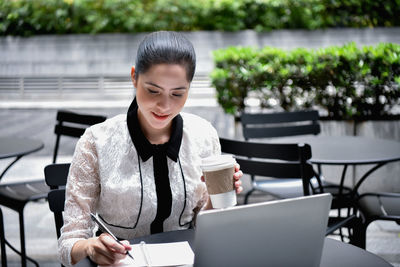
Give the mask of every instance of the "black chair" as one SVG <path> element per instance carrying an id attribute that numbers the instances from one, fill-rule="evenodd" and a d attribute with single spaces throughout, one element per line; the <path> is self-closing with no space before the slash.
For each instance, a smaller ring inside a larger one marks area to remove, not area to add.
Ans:
<path id="1" fill-rule="evenodd" d="M 265 182 L 269 182 L 271 180 L 261 180 L 259 176 L 264 178 L 287 179 L 296 179 L 301 181 L 302 187 L 303 195 L 309 195 L 314 191 L 314 187 L 310 185 L 310 180 L 314 175 L 314 171 L 312 166 L 308 161 L 311 157 L 311 147 L 307 144 L 281 144 L 261 143 L 244 141 L 240 141 L 220 138 L 221 149 L 223 153 L 231 154 L 235 156 L 236 160 L 240 165 L 242 172 L 258 178 L 253 180 L 253 186 L 252 191 L 260 190 Z M 250 196 L 250 192 L 246 194 L 246 198 Z"/>
<path id="2" fill-rule="evenodd" d="M 250 140 L 277 137 L 311 134 L 315 135 L 320 133 L 320 126 L 318 121 L 319 117 L 318 111 L 314 110 L 309 111 L 284 112 L 266 113 L 242 113 L 240 118 L 242 126 L 242 130 L 245 140 Z M 296 179 L 257 181 L 251 175 L 252 187 L 247 193 L 245 197 L 245 204 L 247 204 L 250 195 L 256 190 L 272 195 L 278 198 L 289 198 L 303 195 L 301 181 Z M 315 187 L 318 187 L 318 180 L 314 179 L 312 181 Z"/>
<path id="3" fill-rule="evenodd" d="M 243 113 L 241 116 L 242 130 L 245 140 L 257 140 L 269 138 L 303 135 L 318 135 L 321 130 L 318 111 L 314 110 L 307 110 L 303 111 L 286 112 L 264 113 Z M 270 193 L 279 198 L 287 198 L 301 195 L 301 185 L 295 180 L 287 180 L 285 181 L 271 181 L 268 183 L 263 183 L 263 188 L 258 188 L 266 193 Z M 323 186 L 325 191 L 337 196 L 344 194 L 350 193 L 351 189 L 348 188 L 341 184 L 340 186 L 343 190 L 338 190 L 339 187 L 326 181 L 322 175 L 321 165 L 317 164 L 318 170 L 315 179 L 310 180 L 316 186 Z"/>
<path id="4" fill-rule="evenodd" d="M 57 119 L 58 123 L 55 127 L 54 131 L 56 135 L 56 141 L 53 154 L 53 163 L 56 163 L 56 158 L 57 158 L 60 141 L 61 136 L 67 136 L 75 138 L 80 138 L 83 134 L 87 127 L 106 121 L 106 116 L 84 114 L 76 113 L 68 111 L 58 111 L 57 115 Z"/>
<path id="5" fill-rule="evenodd" d="M 26 256 L 25 242 L 24 219 L 23 213 L 25 205 L 29 202 L 46 199 L 48 194 L 49 189 L 43 178 L 26 182 L 10 183 L 0 185 L 0 204 L 14 210 L 19 213 L 20 241 L 21 247 L 21 251 L 19 252 L 10 244 L 4 240 L 11 249 L 21 256 L 22 262 L 22 266 L 26 266 L 26 260 L 29 260 L 37 266 L 40 266 L 36 261 Z M 61 136 L 68 136 L 76 138 L 80 137 L 84 132 L 87 127 L 104 121 L 107 118 L 103 116 L 80 114 L 67 111 L 58 111 L 56 120 L 58 121 L 54 131 L 56 135 L 56 142 L 53 155 L 53 163 L 55 163 L 57 158 L 60 139 Z M 3 220 L 0 220 L 0 229 L 4 229 L 4 224 Z M 2 247 L 6 245 L 3 243 Z"/>
<path id="6" fill-rule="evenodd" d="M 251 193 L 257 190 L 263 191 L 263 184 L 267 183 L 269 187 L 271 180 L 265 180 L 265 178 L 272 178 L 276 180 L 297 180 L 301 182 L 302 191 L 302 195 L 306 195 L 324 193 L 324 190 L 320 183 L 312 183 L 312 179 L 315 175 L 313 167 L 308 160 L 311 158 L 311 147 L 307 144 L 287 144 L 263 143 L 244 141 L 238 141 L 222 138 L 220 138 L 221 150 L 224 153 L 233 154 L 238 162 L 243 173 L 248 174 L 254 178 Z M 326 235 L 331 234 L 338 229 L 348 226 L 355 221 L 356 217 L 352 214 L 343 218 L 341 217 L 334 217 L 329 219 Z M 250 196 L 249 191 L 245 198 Z M 249 201 L 246 199 L 245 204 Z"/>
<path id="7" fill-rule="evenodd" d="M 311 134 L 316 135 L 320 133 L 319 115 L 317 110 L 310 110 L 308 111 L 282 112 L 268 113 L 243 113 L 240 118 L 242 126 L 243 135 L 246 141 L 253 138 L 265 138 L 289 136 L 302 135 L 306 135 Z"/>
<path id="8" fill-rule="evenodd" d="M 386 220 L 393 221 L 400 225 L 400 193 L 378 192 L 380 193 L 365 193 L 360 195 L 358 199 L 358 204 L 361 214 L 363 221 L 358 225 L 359 229 L 359 237 L 360 247 L 365 248 L 366 242 L 366 234 L 367 228 L 372 221 L 379 220 Z"/>
<path id="9" fill-rule="evenodd" d="M 268 138 L 303 135 L 318 135 L 321 130 L 319 122 L 319 113 L 315 110 L 307 110 L 305 111 L 265 113 L 242 113 L 241 118 L 243 135 L 246 140 L 256 140 Z M 338 229 L 340 237 L 344 240 L 344 235 L 342 232 L 342 228 L 349 225 L 356 218 L 354 206 L 356 205 L 350 196 L 351 189 L 344 186 L 342 182 L 340 186 L 327 182 L 322 175 L 321 165 L 317 165 L 318 169 L 311 181 L 313 188 L 315 188 L 315 193 L 329 192 L 333 195 L 332 209 L 337 210 L 337 216 L 331 216 L 329 222 L 327 234 L 333 234 Z M 274 196 L 278 198 L 290 198 L 302 195 L 302 185 L 298 179 L 276 180 L 263 181 L 259 182 L 252 177 L 252 189 L 249 190 L 245 198 L 245 203 L 247 203 L 249 196 L 253 193 L 255 189 Z M 341 209 L 346 209 L 347 214 L 343 217 Z"/>
<path id="10" fill-rule="evenodd" d="M 47 165 L 44 170 L 45 176 L 45 182 L 50 188 L 48 195 L 48 201 L 50 210 L 54 213 L 55 224 L 56 228 L 57 238 L 61 236 L 60 230 L 63 225 L 63 215 L 65 199 L 65 188 L 69 171 L 70 166 L 69 162 L 64 164 L 55 164 Z"/>

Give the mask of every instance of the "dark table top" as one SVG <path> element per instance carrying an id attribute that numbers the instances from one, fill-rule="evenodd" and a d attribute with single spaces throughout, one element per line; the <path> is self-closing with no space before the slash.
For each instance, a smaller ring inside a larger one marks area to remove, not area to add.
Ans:
<path id="1" fill-rule="evenodd" d="M 351 165 L 366 164 L 372 164 L 395 161 L 400 160 L 400 142 L 392 140 L 387 140 L 356 136 L 319 136 L 305 136 L 287 137 L 270 139 L 269 142 L 278 143 L 306 143 L 310 145 L 312 149 L 312 157 L 310 161 L 317 164 L 323 164 L 340 165 L 347 164 Z"/>
<path id="2" fill-rule="evenodd" d="M 352 245 L 328 238 L 325 238 L 320 267 L 354 266 L 375 267 L 393 266 L 376 255 Z M 148 243 L 160 243 L 171 242 L 188 241 L 193 250 L 195 232 L 192 228 L 188 230 L 174 231 L 161 233 L 131 240 L 131 243 L 138 244 L 142 240 Z M 79 266 L 97 266 L 85 258 L 83 261 L 79 262 Z"/>
<path id="3" fill-rule="evenodd" d="M 43 148 L 44 146 L 43 142 L 37 140 L 25 138 L 4 137 L 0 137 L 0 159 L 14 157 L 23 156 L 37 151 Z"/>

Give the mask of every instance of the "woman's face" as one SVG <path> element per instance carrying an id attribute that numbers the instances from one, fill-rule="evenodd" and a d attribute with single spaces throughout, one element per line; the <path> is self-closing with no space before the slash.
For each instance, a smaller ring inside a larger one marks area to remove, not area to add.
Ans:
<path id="1" fill-rule="evenodd" d="M 140 73 L 136 79 L 134 72 L 134 68 L 132 68 L 132 77 L 133 83 L 136 89 L 136 97 L 138 105 L 138 118 L 145 133 L 152 134 L 159 132 L 162 130 L 169 130 L 173 119 L 182 109 L 187 99 L 190 83 L 187 79 L 186 71 L 183 66 L 176 64 L 158 64 L 153 66 L 145 73 Z"/>

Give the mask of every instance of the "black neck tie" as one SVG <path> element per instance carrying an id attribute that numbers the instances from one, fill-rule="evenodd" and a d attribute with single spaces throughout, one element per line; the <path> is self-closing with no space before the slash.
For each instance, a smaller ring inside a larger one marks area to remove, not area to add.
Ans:
<path id="1" fill-rule="evenodd" d="M 154 177 L 156 189 L 157 201 L 157 212 L 156 216 L 154 220 L 151 224 L 151 234 L 163 232 L 163 222 L 169 217 L 171 213 L 172 201 L 172 196 L 169 178 L 169 174 L 167 162 L 166 147 L 165 145 L 153 145 L 154 150 L 153 155 L 153 161 Z"/>

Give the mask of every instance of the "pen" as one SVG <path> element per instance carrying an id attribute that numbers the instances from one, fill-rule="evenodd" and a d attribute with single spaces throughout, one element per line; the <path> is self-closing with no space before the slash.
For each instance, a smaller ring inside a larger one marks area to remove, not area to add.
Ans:
<path id="1" fill-rule="evenodd" d="M 123 245 L 109 229 L 97 218 L 97 216 L 92 213 L 90 213 L 90 215 L 93 221 L 97 224 L 101 231 L 102 231 L 109 234 L 112 238 L 120 244 Z M 126 251 L 126 253 L 130 258 L 134 259 L 132 255 L 128 252 L 130 251 Z"/>

